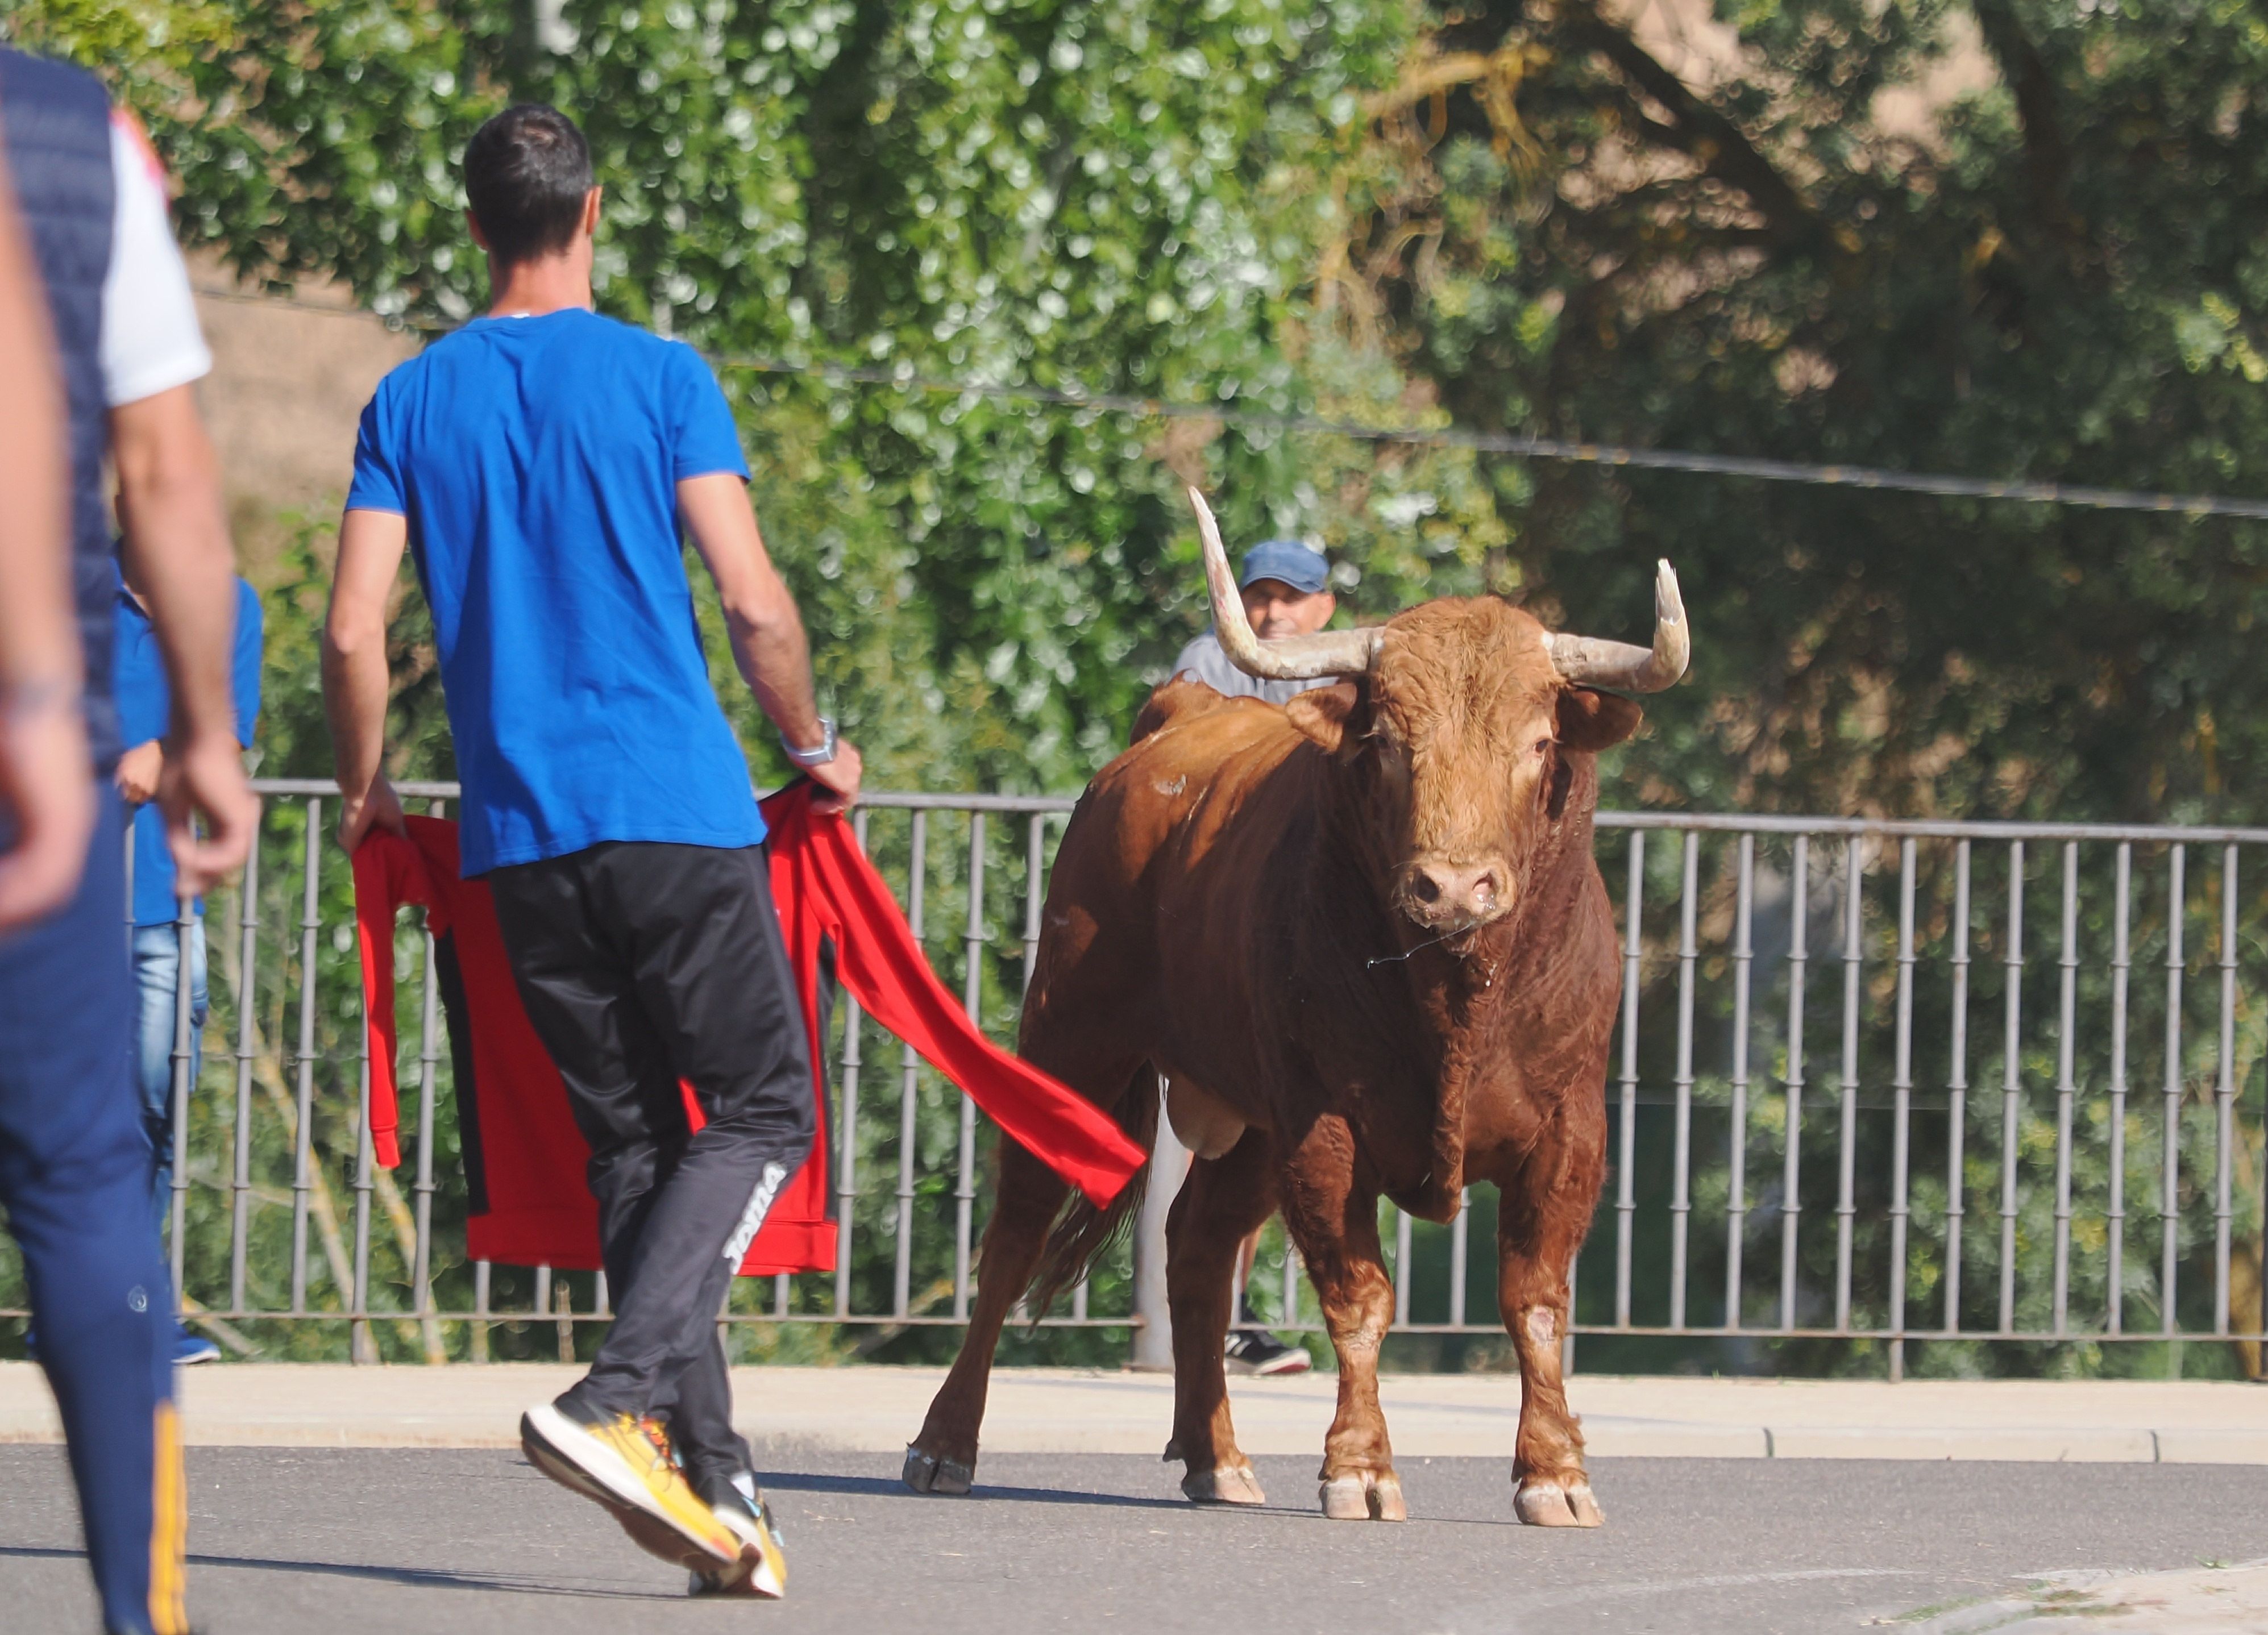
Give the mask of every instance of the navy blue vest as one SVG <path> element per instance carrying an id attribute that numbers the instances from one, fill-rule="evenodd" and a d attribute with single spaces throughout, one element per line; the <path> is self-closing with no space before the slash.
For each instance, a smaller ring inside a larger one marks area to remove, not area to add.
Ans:
<path id="1" fill-rule="evenodd" d="M 71 515 L 76 600 L 87 667 L 88 723 L 99 770 L 107 773 L 118 754 L 116 714 L 110 699 L 115 571 L 101 479 L 109 432 L 99 357 L 103 287 L 112 252 L 114 193 L 108 99 L 98 79 L 82 70 L 0 47 L 0 122 L 16 190 L 48 292 L 68 397 L 72 464 Z"/>

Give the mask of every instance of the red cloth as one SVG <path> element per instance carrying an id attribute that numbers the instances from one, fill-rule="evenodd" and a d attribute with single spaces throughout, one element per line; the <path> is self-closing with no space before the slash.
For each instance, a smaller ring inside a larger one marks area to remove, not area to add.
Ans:
<path id="1" fill-rule="evenodd" d="M 1049 1076 L 991 1043 L 934 976 L 894 899 L 841 819 L 813 813 L 811 784 L 799 781 L 762 803 L 768 829 L 771 885 L 812 1036 L 818 1039 L 816 999 L 821 946 L 833 943 L 839 977 L 871 1014 L 967 1093 L 1005 1131 L 1099 1205 L 1108 1204 L 1147 1158 L 1108 1114 Z"/>
<path id="2" fill-rule="evenodd" d="M 427 907 L 447 1017 L 469 1197 L 468 1252 L 475 1259 L 588 1270 L 599 1264 L 595 1206 L 583 1178 L 589 1151 L 569 1112 L 563 1085 L 521 1008 L 484 882 L 460 879 L 455 824 L 412 816 L 409 840 L 374 829 L 353 858 L 365 1013 L 369 1019 L 373 1145 L 381 1164 L 399 1163 L 393 947 L 394 911 L 409 902 Z M 833 1268 L 837 1255 L 827 1134 L 825 1049 L 828 965 L 870 1013 L 974 1098 L 1003 1129 L 1099 1204 L 1107 1203 L 1140 1167 L 1145 1156 L 1102 1109 L 988 1041 L 932 973 L 895 902 L 841 820 L 813 814 L 809 784 L 796 784 L 764 801 L 771 884 L 812 1048 L 818 1131 L 810 1156 L 782 1189 L 740 1269 L 747 1276 Z M 688 1089 L 688 1120 L 697 1129 L 703 1118 Z"/>

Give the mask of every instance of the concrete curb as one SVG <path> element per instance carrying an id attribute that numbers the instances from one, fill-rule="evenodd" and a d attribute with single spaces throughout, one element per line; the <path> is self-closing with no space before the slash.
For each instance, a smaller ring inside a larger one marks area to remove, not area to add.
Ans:
<path id="1" fill-rule="evenodd" d="M 1766 1458 L 2268 1464 L 2268 1389 L 2238 1382 L 1808 1381 L 1586 1375 L 1568 1387 L 1592 1453 L 1602 1457 Z M 180 1381 L 186 1439 L 198 1446 L 502 1447 L 515 1446 L 519 1411 L 565 1388 L 580 1370 L 539 1365 L 357 1367 L 342 1365 L 247 1364 L 187 1370 Z M 752 1440 L 776 1452 L 810 1446 L 895 1455 L 917 1431 L 943 1369 L 873 1367 L 735 1369 L 738 1415 Z M 1171 1425 L 1171 1380 L 1123 1372 L 1003 1369 L 994 1376 L 983 1445 L 996 1452 L 1159 1454 Z M 1381 1390 L 1397 1455 L 1512 1457 L 1521 1396 L 1515 1375 L 1401 1375 L 1383 1379 Z M 1231 1381 L 1239 1443 L 1251 1455 L 1313 1455 L 1319 1450 L 1336 1404 L 1331 1375 Z M 0 1363 L 0 1442 L 55 1442 L 60 1432 L 43 1374 L 33 1365 Z"/>

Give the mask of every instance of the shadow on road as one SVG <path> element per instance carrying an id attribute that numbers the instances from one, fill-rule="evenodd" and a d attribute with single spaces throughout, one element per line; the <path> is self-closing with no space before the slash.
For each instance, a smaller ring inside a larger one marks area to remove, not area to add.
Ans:
<path id="1" fill-rule="evenodd" d="M 675 1602 L 683 1601 L 683 1594 L 594 1586 L 576 1586 L 516 1575 L 451 1572 L 439 1570 L 192 1553 L 187 1558 L 190 1566 L 321 1575 L 416 1587 L 437 1587 L 593 1599 Z M 85 1560 L 85 1550 L 0 1545 L 0 1558 Z"/>
<path id="2" fill-rule="evenodd" d="M 761 1477 L 766 1489 L 926 1502 L 957 1503 L 973 1499 L 1144 1509 L 1185 1511 L 1193 1508 L 1187 1500 L 1055 1489 L 983 1484 L 966 1496 L 942 1498 L 915 1493 L 896 1477 L 874 1477 L 769 1471 Z"/>

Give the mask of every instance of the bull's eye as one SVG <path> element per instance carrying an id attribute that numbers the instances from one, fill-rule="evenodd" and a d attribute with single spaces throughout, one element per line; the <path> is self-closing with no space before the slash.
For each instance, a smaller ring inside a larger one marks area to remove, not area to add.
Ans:
<path id="1" fill-rule="evenodd" d="M 1537 740 L 1533 748 L 1533 753 L 1539 757 L 1546 756 L 1553 747 L 1555 740 L 1548 736 Z"/>

